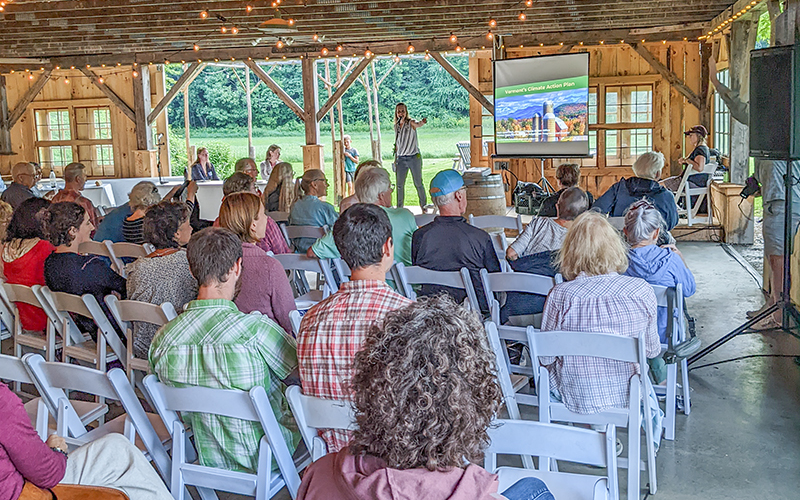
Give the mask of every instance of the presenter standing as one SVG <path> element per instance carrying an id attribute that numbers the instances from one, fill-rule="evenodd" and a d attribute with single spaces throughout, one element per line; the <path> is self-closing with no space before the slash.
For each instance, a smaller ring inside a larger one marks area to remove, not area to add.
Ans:
<path id="1" fill-rule="evenodd" d="M 426 195 L 422 180 L 422 159 L 419 149 L 416 129 L 427 123 L 427 117 L 418 122 L 408 116 L 407 106 L 403 103 L 398 103 L 396 107 L 394 124 L 395 132 L 395 159 L 397 190 L 397 207 L 404 207 L 404 187 L 407 174 L 411 171 L 413 181 L 419 197 L 419 204 L 425 214 L 427 201 Z"/>

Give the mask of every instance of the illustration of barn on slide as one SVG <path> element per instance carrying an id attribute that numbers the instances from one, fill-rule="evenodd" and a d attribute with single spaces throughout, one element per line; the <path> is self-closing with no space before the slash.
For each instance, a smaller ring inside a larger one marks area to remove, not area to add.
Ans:
<path id="1" fill-rule="evenodd" d="M 562 140 L 567 136 L 569 126 L 560 118 L 555 116 L 553 108 L 553 103 L 550 101 L 544 101 L 543 106 L 543 114 L 536 112 L 532 118 L 532 129 L 531 142 L 553 142 Z"/>

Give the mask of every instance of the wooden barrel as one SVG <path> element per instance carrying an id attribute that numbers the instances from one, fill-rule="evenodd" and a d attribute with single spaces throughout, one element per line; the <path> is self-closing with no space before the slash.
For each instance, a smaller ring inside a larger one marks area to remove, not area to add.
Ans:
<path id="1" fill-rule="evenodd" d="M 486 215 L 506 215 L 506 200 L 503 180 L 501 174 L 491 174 L 486 176 L 465 177 L 465 182 L 467 185 L 467 205 L 466 212 L 467 216 L 471 214 L 475 216 Z"/>

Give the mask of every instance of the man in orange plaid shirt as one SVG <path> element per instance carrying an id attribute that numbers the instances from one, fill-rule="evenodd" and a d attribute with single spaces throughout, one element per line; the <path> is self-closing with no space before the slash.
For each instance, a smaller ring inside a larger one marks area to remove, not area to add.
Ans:
<path id="1" fill-rule="evenodd" d="M 386 272 L 393 266 L 392 226 L 385 211 L 380 207 L 369 204 L 357 204 L 343 212 L 333 227 L 334 241 L 341 255 L 352 271 L 351 281 L 342 283 L 338 292 L 311 308 L 303 318 L 297 338 L 298 347 L 297 351 L 303 394 L 327 399 L 350 400 L 351 394 L 348 387 L 352 372 L 353 359 L 371 330 L 380 323 L 388 312 L 408 305 L 413 302 L 393 291 L 385 282 Z M 337 452 L 348 445 L 351 433 L 344 431 L 325 430 L 320 433 L 327 445 L 329 453 Z"/>

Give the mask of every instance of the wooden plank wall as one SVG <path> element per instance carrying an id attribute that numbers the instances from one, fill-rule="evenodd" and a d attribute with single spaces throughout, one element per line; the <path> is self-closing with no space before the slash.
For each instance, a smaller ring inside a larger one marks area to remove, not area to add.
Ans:
<path id="1" fill-rule="evenodd" d="M 684 155 L 684 130 L 699 123 L 700 112 L 681 95 L 627 44 L 576 46 L 571 52 L 590 52 L 590 86 L 601 82 L 606 85 L 621 84 L 632 84 L 644 82 L 653 83 L 653 149 L 665 154 L 667 161 L 662 177 L 679 174 L 682 169 L 677 160 Z M 701 66 L 700 45 L 696 42 L 643 43 L 656 58 L 670 69 L 700 96 L 701 90 Z M 581 187 L 597 196 L 623 177 L 631 177 L 632 171 L 629 165 L 617 166 L 582 166 Z M 489 96 L 492 92 L 492 67 L 491 54 L 487 51 L 479 51 L 470 60 L 470 81 Z M 488 166 L 490 158 L 479 153 L 481 130 L 480 107 L 474 99 L 470 97 L 470 125 L 474 165 Z M 511 159 L 508 167 L 521 181 L 538 181 L 541 176 L 541 160 L 527 159 Z M 536 48 L 507 48 L 507 58 L 513 58 L 560 53 L 562 46 Z M 555 166 L 551 160 L 545 160 L 545 177 L 556 187 Z M 603 154 L 604 146 L 598 135 L 598 151 Z M 514 177 L 504 173 L 510 182 Z M 484 135 L 491 135 L 493 131 L 487 131 Z"/>
<path id="2" fill-rule="evenodd" d="M 39 161 L 35 145 L 36 137 L 34 109 L 57 108 L 69 105 L 77 107 L 86 106 L 106 106 L 110 107 L 112 140 L 114 159 L 114 177 L 134 177 L 134 161 L 132 153 L 137 147 L 134 125 L 80 70 L 53 70 L 50 79 L 11 131 L 12 148 L 17 154 L 0 156 L 0 174 L 9 175 L 12 164 L 22 161 Z M 124 101 L 133 107 L 132 67 L 90 68 Z M 9 106 L 12 110 L 18 101 L 35 82 L 27 77 L 27 73 L 5 74 Z M 157 103 L 165 93 L 163 71 L 160 65 L 150 65 L 152 102 Z M 167 133 L 166 112 L 156 120 L 154 125 L 159 133 Z M 162 162 L 165 172 L 169 172 L 167 148 L 162 148 Z M 44 168 L 43 177 L 49 176 L 49 169 Z M 110 177 L 106 174 L 92 177 Z M 35 72 L 36 79 L 41 72 Z"/>

